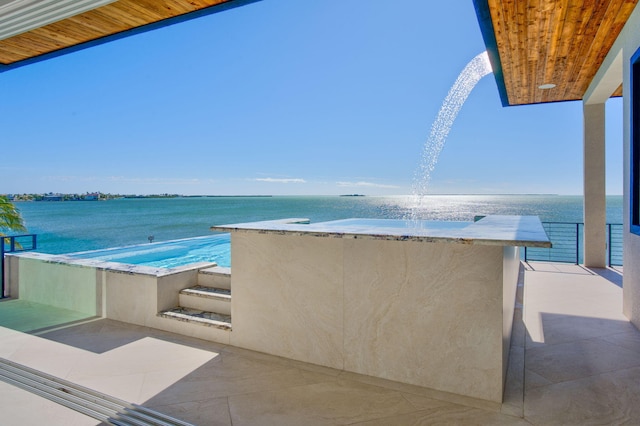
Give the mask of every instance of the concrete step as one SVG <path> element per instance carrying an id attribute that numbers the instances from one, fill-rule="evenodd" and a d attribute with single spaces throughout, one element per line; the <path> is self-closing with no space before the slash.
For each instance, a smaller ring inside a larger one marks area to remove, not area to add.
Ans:
<path id="1" fill-rule="evenodd" d="M 231 315 L 231 290 L 212 287 L 199 286 L 184 289 L 179 292 L 179 303 L 181 307 L 187 307 L 196 310 L 213 312 L 225 315 Z"/>
<path id="2" fill-rule="evenodd" d="M 229 331 L 232 329 L 231 324 L 231 316 L 214 312 L 198 310 L 180 306 L 169 310 L 158 313 L 158 316 L 165 318 L 173 319 L 199 325 L 207 326 Z"/>
<path id="3" fill-rule="evenodd" d="M 223 289 L 231 289 L 231 268 L 225 267 L 217 266 L 199 270 L 198 277 L 198 284 L 202 286 L 218 288 Z"/>

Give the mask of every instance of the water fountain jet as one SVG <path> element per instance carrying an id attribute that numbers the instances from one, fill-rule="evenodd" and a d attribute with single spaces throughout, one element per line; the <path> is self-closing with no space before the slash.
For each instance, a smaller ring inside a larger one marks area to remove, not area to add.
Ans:
<path id="1" fill-rule="evenodd" d="M 444 100 L 436 118 L 433 122 L 429 136 L 424 146 L 420 163 L 414 177 L 412 190 L 413 200 L 413 206 L 410 213 L 410 219 L 415 220 L 419 219 L 419 213 L 423 205 L 433 171 L 451 128 L 459 112 L 472 90 L 482 78 L 493 71 L 486 51 L 474 57 L 464 68 L 452 86 Z"/>

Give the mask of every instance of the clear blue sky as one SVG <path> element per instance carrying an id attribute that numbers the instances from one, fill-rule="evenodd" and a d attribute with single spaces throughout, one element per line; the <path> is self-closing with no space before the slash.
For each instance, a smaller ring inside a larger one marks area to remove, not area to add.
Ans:
<path id="1" fill-rule="evenodd" d="M 452 83 L 468 61 L 485 49 L 471 1 L 379 0 L 263 0 L 253 4 L 91 48 L 0 74 L 0 121 L 1 129 L 0 193 L 84 192 L 137 193 L 314 195 L 356 193 L 372 195 L 410 194 L 413 177 L 432 123 Z M 431 181 L 431 193 L 582 193 L 582 106 L 580 102 L 502 108 L 493 74 L 481 80 L 460 112 L 442 152 Z M 622 101 L 613 99 L 607 103 L 607 193 L 622 194 Z"/>

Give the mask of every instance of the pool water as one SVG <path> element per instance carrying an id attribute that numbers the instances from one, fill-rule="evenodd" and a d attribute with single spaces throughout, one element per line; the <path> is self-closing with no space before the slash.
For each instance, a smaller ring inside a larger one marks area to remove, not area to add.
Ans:
<path id="1" fill-rule="evenodd" d="M 91 251 L 67 254 L 70 257 L 80 259 L 92 259 L 111 262 L 156 267 L 171 268 L 201 262 L 214 262 L 223 267 L 230 267 L 230 234 L 225 233 L 208 236 L 139 245 Z"/>

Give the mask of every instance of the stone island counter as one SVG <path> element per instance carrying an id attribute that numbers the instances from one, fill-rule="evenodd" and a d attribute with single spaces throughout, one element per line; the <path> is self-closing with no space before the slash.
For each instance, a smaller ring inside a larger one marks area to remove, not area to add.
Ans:
<path id="1" fill-rule="evenodd" d="M 550 247 L 550 242 L 538 218 L 530 216 L 487 216 L 474 223 L 360 219 L 351 219 L 311 224 L 305 218 L 216 226 L 212 230 L 231 232 L 232 296 L 231 314 L 233 326 L 229 342 L 233 345 L 284 357 L 477 399 L 499 405 L 502 400 L 520 264 L 519 246 Z"/>

